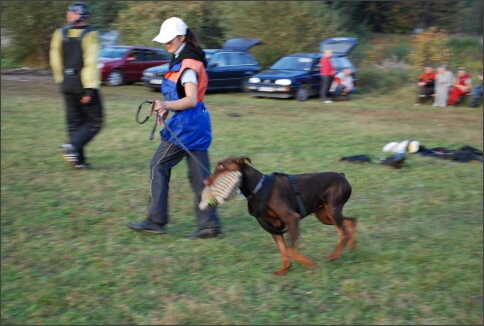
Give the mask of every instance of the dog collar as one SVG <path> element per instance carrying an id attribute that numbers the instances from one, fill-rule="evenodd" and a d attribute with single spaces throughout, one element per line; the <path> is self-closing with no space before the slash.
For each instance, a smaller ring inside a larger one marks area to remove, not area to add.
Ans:
<path id="1" fill-rule="evenodd" d="M 265 175 L 263 175 L 256 186 L 252 192 L 252 195 L 255 195 L 261 188 L 265 179 Z"/>
<path id="2" fill-rule="evenodd" d="M 251 191 L 249 195 L 244 194 L 241 190 L 240 192 L 245 199 L 249 200 L 253 198 L 253 195 L 256 195 L 258 192 L 262 187 L 265 180 L 265 175 L 262 175 L 262 176 L 259 181 L 257 185 L 255 186 L 254 190 Z"/>

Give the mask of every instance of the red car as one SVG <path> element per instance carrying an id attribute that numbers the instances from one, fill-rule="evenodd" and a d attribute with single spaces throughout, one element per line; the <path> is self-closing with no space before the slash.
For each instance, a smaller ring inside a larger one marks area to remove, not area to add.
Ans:
<path id="1" fill-rule="evenodd" d="M 104 48 L 100 51 L 98 68 L 100 69 L 102 82 L 110 86 L 119 86 L 124 84 L 128 84 L 141 81 L 141 77 L 144 70 L 151 67 L 156 66 L 170 62 L 170 55 L 162 49 L 140 46 L 113 45 Z"/>

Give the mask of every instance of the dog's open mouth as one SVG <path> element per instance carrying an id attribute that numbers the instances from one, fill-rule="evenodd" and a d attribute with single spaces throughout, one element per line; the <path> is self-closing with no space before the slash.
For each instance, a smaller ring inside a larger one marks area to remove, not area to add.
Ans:
<path id="1" fill-rule="evenodd" d="M 238 188 L 241 184 L 242 180 L 242 176 L 241 172 L 237 171 L 227 172 L 221 173 L 214 179 L 211 185 L 205 187 L 202 192 L 201 199 L 199 206 L 200 210 L 204 210 L 211 206 L 215 206 L 219 204 L 223 204 L 225 201 L 230 199 L 236 196 Z"/>

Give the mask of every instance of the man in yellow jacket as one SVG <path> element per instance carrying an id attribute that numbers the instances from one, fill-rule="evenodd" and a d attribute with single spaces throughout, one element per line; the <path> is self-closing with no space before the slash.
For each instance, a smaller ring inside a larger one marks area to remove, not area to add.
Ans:
<path id="1" fill-rule="evenodd" d="M 99 90 L 101 83 L 99 70 L 97 69 L 100 45 L 98 33 L 87 24 L 87 20 L 90 14 L 90 10 L 84 2 L 75 2 L 69 6 L 66 14 L 67 26 L 57 29 L 52 36 L 50 47 L 50 62 L 55 82 L 60 84 L 60 90 L 64 97 L 66 109 L 67 130 L 70 141 L 60 146 L 60 150 L 65 160 L 76 169 L 85 169 L 89 167 L 83 148 L 97 135 L 103 124 L 103 107 Z"/>

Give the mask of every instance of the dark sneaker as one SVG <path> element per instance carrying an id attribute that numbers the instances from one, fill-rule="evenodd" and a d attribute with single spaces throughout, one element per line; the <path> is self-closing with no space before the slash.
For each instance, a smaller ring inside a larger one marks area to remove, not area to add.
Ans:
<path id="1" fill-rule="evenodd" d="M 144 220 L 144 221 L 137 223 L 133 222 L 127 223 L 127 227 L 135 231 L 140 231 L 157 234 L 165 234 L 166 232 L 163 225 L 155 223 L 149 220 Z"/>
<path id="2" fill-rule="evenodd" d="M 192 234 L 187 235 L 186 238 L 191 239 L 200 239 L 213 238 L 220 237 L 222 233 L 221 232 L 219 228 L 210 228 L 206 229 L 202 229 Z"/>
<path id="3" fill-rule="evenodd" d="M 74 166 L 74 168 L 80 170 L 84 170 L 91 169 L 91 167 L 88 163 L 84 163 L 82 164 L 78 164 Z"/>
<path id="4" fill-rule="evenodd" d="M 74 167 L 79 164 L 79 155 L 78 153 L 71 144 L 64 144 L 60 146 L 59 150 L 62 154 L 64 160 L 72 166 Z"/>

